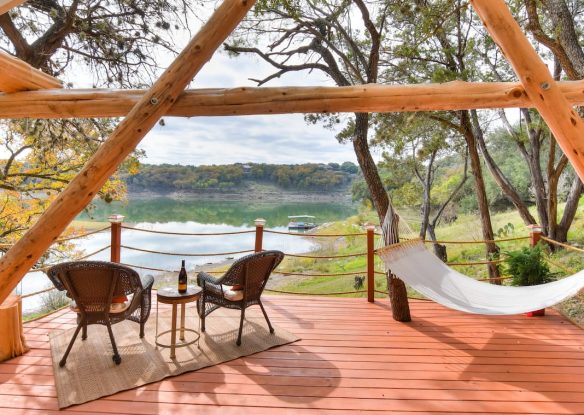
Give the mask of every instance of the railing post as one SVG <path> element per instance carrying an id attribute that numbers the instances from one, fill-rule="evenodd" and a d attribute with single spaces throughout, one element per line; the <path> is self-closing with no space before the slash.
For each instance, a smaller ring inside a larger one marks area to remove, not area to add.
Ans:
<path id="1" fill-rule="evenodd" d="M 259 218 L 254 221 L 256 227 L 255 240 L 255 247 L 254 249 L 256 253 L 262 251 L 263 247 L 262 248 L 263 242 L 263 231 L 266 220 L 261 218 Z"/>
<path id="2" fill-rule="evenodd" d="M 110 261 L 119 263 L 121 259 L 121 233 L 124 216 L 117 214 L 112 214 L 108 219 L 111 225 L 111 244 L 110 251 L 111 249 Z"/>
<path id="3" fill-rule="evenodd" d="M 541 238 L 542 232 L 542 227 L 536 224 L 532 224 L 527 226 L 529 230 L 530 246 L 530 247 L 534 247 L 537 245 Z"/>
<path id="4" fill-rule="evenodd" d="M 374 236 L 375 226 L 368 226 L 367 229 L 367 294 L 368 302 L 373 303 L 374 301 L 374 294 L 375 286 L 374 275 L 375 270 L 374 263 Z"/>

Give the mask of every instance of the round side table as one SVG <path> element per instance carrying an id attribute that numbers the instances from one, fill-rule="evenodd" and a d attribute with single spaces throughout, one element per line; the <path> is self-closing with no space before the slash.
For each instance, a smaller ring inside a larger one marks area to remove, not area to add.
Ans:
<path id="1" fill-rule="evenodd" d="M 186 293 L 179 293 L 177 287 L 168 287 L 157 290 L 156 340 L 155 344 L 161 347 L 170 348 L 170 358 L 173 359 L 176 357 L 175 350 L 178 347 L 184 347 L 199 342 L 200 336 L 200 319 L 198 319 L 199 323 L 199 330 L 185 328 L 185 315 L 186 304 L 198 300 L 202 292 L 202 288 L 195 286 L 188 286 Z M 171 329 L 158 334 L 158 321 L 159 317 L 158 308 L 158 303 L 168 304 L 172 305 Z M 170 344 L 165 344 L 158 341 L 159 336 L 171 333 L 171 340 Z M 195 333 L 196 337 L 191 341 L 185 343 L 185 332 Z M 180 322 L 180 326 L 177 331 L 177 306 L 181 304 Z M 176 335 L 178 330 L 179 332 L 179 339 L 183 342 L 176 345 Z"/>

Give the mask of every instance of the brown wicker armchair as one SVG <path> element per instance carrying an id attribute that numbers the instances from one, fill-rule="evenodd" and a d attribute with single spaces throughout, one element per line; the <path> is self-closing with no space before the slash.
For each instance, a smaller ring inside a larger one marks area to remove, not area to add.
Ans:
<path id="1" fill-rule="evenodd" d="M 245 256 L 234 262 L 228 271 L 221 278 L 216 278 L 204 272 L 200 272 L 197 276 L 197 281 L 203 290 L 201 298 L 198 303 L 199 313 L 201 320 L 201 330 L 205 332 L 205 318 L 212 312 L 221 307 L 241 310 L 241 315 L 237 345 L 241 344 L 242 331 L 246 308 L 256 304 L 260 306 L 271 333 L 274 331 L 260 298 L 271 272 L 282 262 L 284 255 L 281 251 L 265 251 L 260 253 Z M 228 295 L 235 293 L 229 288 L 233 286 L 238 286 L 242 289 L 236 292 L 237 296 Z"/>
<path id="2" fill-rule="evenodd" d="M 67 296 L 76 302 L 72 307 L 77 313 L 78 326 L 59 365 L 63 367 L 80 330 L 83 329 L 82 340 L 87 339 L 87 326 L 93 324 L 101 324 L 107 327 L 113 350 L 112 360 L 119 365 L 121 361 L 116 345 L 111 325 L 125 320 L 130 320 L 140 324 L 140 337 L 144 337 L 144 326 L 149 316 L 151 308 L 151 290 L 154 280 L 153 276 L 140 277 L 138 273 L 129 267 L 115 263 L 99 261 L 77 261 L 63 263 L 50 268 L 47 273 L 56 288 L 62 291 L 67 290 Z M 112 299 L 130 296 L 127 302 L 116 308 L 112 308 Z"/>

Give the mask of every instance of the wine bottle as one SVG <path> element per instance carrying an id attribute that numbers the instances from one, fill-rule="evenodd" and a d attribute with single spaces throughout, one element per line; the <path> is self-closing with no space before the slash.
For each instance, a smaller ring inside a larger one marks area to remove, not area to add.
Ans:
<path id="1" fill-rule="evenodd" d="M 178 292 L 181 293 L 185 293 L 187 290 L 187 275 L 185 267 L 185 260 L 182 260 L 182 263 L 178 278 Z"/>

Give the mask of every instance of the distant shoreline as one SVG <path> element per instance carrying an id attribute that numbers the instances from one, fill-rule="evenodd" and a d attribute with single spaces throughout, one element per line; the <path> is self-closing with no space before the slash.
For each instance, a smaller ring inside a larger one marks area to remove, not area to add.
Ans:
<path id="1" fill-rule="evenodd" d="M 334 202 L 351 203 L 351 196 L 346 189 L 329 191 L 329 193 L 319 192 L 297 192 L 274 190 L 251 191 L 247 188 L 246 191 L 239 192 L 235 191 L 226 191 L 222 192 L 216 191 L 187 191 L 160 192 L 154 191 L 128 191 L 128 198 L 138 200 L 150 199 L 154 197 L 163 197 L 175 200 L 186 200 L 199 199 L 229 201 L 248 201 L 279 202 L 283 201 L 292 202 Z"/>

